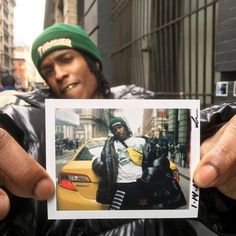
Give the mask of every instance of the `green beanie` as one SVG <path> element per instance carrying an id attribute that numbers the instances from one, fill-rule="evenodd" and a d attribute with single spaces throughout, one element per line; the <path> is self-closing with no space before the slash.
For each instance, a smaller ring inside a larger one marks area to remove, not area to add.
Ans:
<path id="1" fill-rule="evenodd" d="M 58 49 L 62 49 L 71 48 L 84 52 L 101 63 L 101 59 L 99 51 L 95 44 L 91 40 L 86 32 L 79 26 L 72 25 L 68 25 L 63 23 L 58 23 L 60 24 L 55 24 L 47 28 L 37 37 L 33 43 L 32 48 L 31 54 L 33 62 L 38 70 L 42 61 L 42 59 L 50 53 Z"/>
<path id="2" fill-rule="evenodd" d="M 120 117 L 117 117 L 113 118 L 110 120 L 109 127 L 110 130 L 113 131 L 113 127 L 117 125 L 121 125 L 123 126 L 129 131 L 128 125 L 127 124 L 124 119 L 123 119 Z"/>

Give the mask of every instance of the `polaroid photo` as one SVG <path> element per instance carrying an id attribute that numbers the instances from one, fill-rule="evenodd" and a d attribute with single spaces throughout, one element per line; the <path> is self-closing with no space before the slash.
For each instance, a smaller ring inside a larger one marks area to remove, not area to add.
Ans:
<path id="1" fill-rule="evenodd" d="M 46 99 L 46 158 L 47 169 L 55 184 L 56 192 L 54 197 L 48 201 L 48 218 L 52 219 L 135 218 L 195 218 L 198 214 L 199 190 L 193 181 L 193 172 L 200 159 L 200 100 L 108 100 Z"/>

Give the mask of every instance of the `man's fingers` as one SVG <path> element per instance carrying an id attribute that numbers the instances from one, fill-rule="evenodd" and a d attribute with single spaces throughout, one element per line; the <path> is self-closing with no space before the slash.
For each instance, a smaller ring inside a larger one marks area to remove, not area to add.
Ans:
<path id="1" fill-rule="evenodd" d="M 236 116 L 231 119 L 229 123 L 228 123 L 211 138 L 207 140 L 202 144 L 201 151 L 202 159 L 196 169 L 194 175 L 194 179 L 197 185 L 201 187 L 206 187 L 219 186 L 223 184 L 233 178 L 236 173 L 236 147 L 235 143 L 236 137 Z"/>
<path id="2" fill-rule="evenodd" d="M 41 179 L 36 185 L 34 189 L 34 196 L 39 200 L 43 200 L 48 199 L 53 195 L 54 191 L 54 185 L 51 179 L 47 178 L 43 178 L 45 179 Z"/>
<path id="3" fill-rule="evenodd" d="M 28 154 L 25 151 L 4 129 L 0 129 L 0 176 L 2 184 L 6 187 L 13 193 L 18 196 L 25 197 L 33 197 L 41 200 L 50 198 L 54 191 L 54 187 L 52 181 L 44 169 Z"/>
<path id="4" fill-rule="evenodd" d="M 0 219 L 1 221 L 4 217 L 5 218 L 8 213 L 10 208 L 10 204 L 9 199 L 6 193 L 0 188 Z"/>

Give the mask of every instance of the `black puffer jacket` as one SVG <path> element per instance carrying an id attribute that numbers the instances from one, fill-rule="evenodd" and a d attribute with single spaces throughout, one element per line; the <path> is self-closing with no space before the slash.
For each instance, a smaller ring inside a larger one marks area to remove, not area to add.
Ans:
<path id="1" fill-rule="evenodd" d="M 100 203 L 106 204 L 110 204 L 112 200 L 112 196 L 114 195 L 116 181 L 118 173 L 118 158 L 116 158 L 116 154 L 114 146 L 114 137 L 109 137 L 106 142 L 100 157 L 95 159 L 92 164 L 92 168 L 95 173 L 99 176 L 100 176 L 100 180 L 98 185 L 98 189 L 96 197 L 96 200 Z"/>
<path id="2" fill-rule="evenodd" d="M 162 139 L 143 137 L 147 141 L 143 147 L 142 170 L 143 172 L 141 177 L 137 181 L 141 184 L 148 185 L 153 193 L 152 200 L 153 208 L 157 209 L 157 205 L 159 205 L 159 208 L 172 209 L 177 208 L 181 206 L 186 205 L 186 201 L 183 193 L 178 183 L 173 178 L 173 174 L 170 168 L 169 161 L 167 157 L 168 153 L 168 143 L 164 142 L 164 138 Z M 108 138 L 105 144 L 100 157 L 97 158 L 93 161 L 92 166 L 93 171 L 100 177 L 96 198 L 97 202 L 104 204 L 111 204 L 116 188 L 116 183 L 118 172 L 118 158 L 115 149 L 114 145 L 115 137 L 113 136 Z M 159 148 L 155 145 L 159 142 Z M 154 195 L 159 197 L 154 197 Z"/>
<path id="3" fill-rule="evenodd" d="M 206 236 L 217 235 L 212 232 L 215 231 L 220 235 L 227 235 L 226 233 L 236 234 L 235 220 L 236 208 L 235 201 L 225 197 L 214 189 L 203 190 L 200 199 L 199 219 L 138 219 L 134 220 L 120 219 L 102 220 L 98 219 L 90 220 L 47 220 L 46 202 L 40 202 L 30 199 L 24 199 L 11 195 L 11 208 L 10 213 L 6 219 L 0 222 L 0 234 L 4 236 L 70 236 L 118 235 L 153 236 L 151 235 L 168 236 L 177 235 L 181 236 L 208 235 Z M 28 95 L 25 99 L 31 102 L 32 106 L 28 108 L 16 106 L 8 106 L 0 116 L 0 121 L 4 127 L 17 137 L 27 151 L 29 151 L 38 162 L 45 166 L 45 135 L 42 131 L 44 124 L 44 106 L 42 102 L 46 96 L 42 96 L 37 94 Z M 236 111 L 236 104 L 225 104 L 221 106 L 216 106 L 202 111 L 202 140 L 217 131 L 220 126 L 234 115 Z M 122 86 L 119 88 L 115 88 L 116 94 L 113 98 L 127 98 L 136 97 L 149 98 L 153 94 L 142 90 L 133 86 Z M 18 128 L 12 128 L 11 118 Z M 8 115 L 6 119 L 5 113 Z"/>

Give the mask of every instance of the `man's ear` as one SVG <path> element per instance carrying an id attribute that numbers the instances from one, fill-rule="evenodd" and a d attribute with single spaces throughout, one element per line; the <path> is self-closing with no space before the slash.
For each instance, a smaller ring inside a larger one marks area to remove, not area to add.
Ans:
<path id="1" fill-rule="evenodd" d="M 101 68 L 99 63 L 97 62 L 96 61 L 96 66 L 97 70 L 100 70 Z"/>

